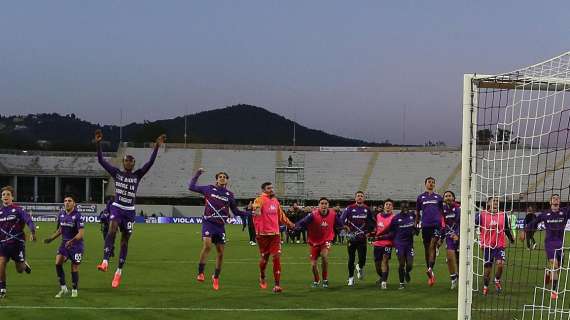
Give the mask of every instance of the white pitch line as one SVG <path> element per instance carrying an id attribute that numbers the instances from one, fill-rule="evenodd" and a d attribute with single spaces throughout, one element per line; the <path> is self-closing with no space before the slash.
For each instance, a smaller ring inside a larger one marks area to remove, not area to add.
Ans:
<path id="1" fill-rule="evenodd" d="M 0 305 L 0 309 L 44 309 L 63 310 L 109 310 L 152 311 L 209 311 L 232 312 L 271 312 L 318 311 L 404 311 L 457 311 L 457 308 L 453 307 L 446 308 L 444 307 L 372 307 L 345 308 L 341 307 L 331 308 L 216 308 L 194 307 L 106 307 L 84 306 L 4 306 Z"/>

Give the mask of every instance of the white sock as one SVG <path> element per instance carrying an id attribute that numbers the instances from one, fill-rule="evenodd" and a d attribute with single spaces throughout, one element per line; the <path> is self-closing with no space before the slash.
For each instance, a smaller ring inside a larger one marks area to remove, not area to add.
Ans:
<path id="1" fill-rule="evenodd" d="M 103 264 L 108 264 L 108 260 L 107 259 L 103 259 Z"/>
<path id="2" fill-rule="evenodd" d="M 116 272 L 114 273 L 121 275 L 122 273 L 122 269 L 121 268 L 117 268 Z"/>
<path id="3" fill-rule="evenodd" d="M 66 285 L 61 285 L 61 289 L 63 290 L 67 289 Z"/>

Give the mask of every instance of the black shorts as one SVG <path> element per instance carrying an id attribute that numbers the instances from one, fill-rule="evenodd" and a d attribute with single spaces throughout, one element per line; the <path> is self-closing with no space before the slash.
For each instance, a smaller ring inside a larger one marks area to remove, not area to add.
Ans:
<path id="1" fill-rule="evenodd" d="M 428 227 L 422 227 L 422 235 L 423 243 L 426 244 L 431 243 L 432 238 L 441 238 L 441 231 L 439 226 L 432 226 Z"/>
<path id="2" fill-rule="evenodd" d="M 374 261 L 377 262 L 382 261 L 384 256 L 387 256 L 388 259 L 392 258 L 391 257 L 392 247 L 386 247 L 374 246 Z"/>
<path id="3" fill-rule="evenodd" d="M 10 262 L 10 258 L 11 259 L 15 261 L 13 262 L 20 263 L 25 261 L 25 247 L 23 243 L 14 243 L 16 244 L 4 245 L 0 246 L 0 256 L 2 256 L 6 258 L 6 262 Z"/>
<path id="4" fill-rule="evenodd" d="M 224 245 L 226 242 L 225 233 L 220 233 L 222 234 L 211 234 L 209 237 L 211 238 L 211 242 L 216 245 Z"/>

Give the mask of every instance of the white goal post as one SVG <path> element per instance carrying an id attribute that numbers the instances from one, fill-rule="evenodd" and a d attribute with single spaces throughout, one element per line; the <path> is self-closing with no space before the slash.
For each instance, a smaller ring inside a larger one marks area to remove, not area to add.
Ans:
<path id="1" fill-rule="evenodd" d="M 482 257 L 476 215 L 486 209 L 486 199 L 500 199 L 499 212 L 512 217 L 522 214 L 529 205 L 544 209 L 550 196 L 554 194 L 561 194 L 562 202 L 568 203 L 570 199 L 570 142 L 568 138 L 570 130 L 570 51 L 546 61 L 511 72 L 495 75 L 465 74 L 463 80 L 463 105 L 460 244 L 459 259 L 458 320 L 479 319 L 562 319 L 570 319 L 569 301 L 549 301 L 543 292 L 550 290 L 540 277 L 546 266 L 543 252 L 528 250 L 518 238 L 514 244 L 507 244 L 503 278 L 504 290 L 488 296 L 482 293 L 483 265 L 489 262 Z M 565 269 L 562 265 L 560 280 Z"/>

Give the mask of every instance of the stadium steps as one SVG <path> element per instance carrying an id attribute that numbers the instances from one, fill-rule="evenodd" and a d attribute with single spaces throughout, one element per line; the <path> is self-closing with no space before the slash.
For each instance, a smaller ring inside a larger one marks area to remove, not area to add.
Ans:
<path id="1" fill-rule="evenodd" d="M 554 175 L 554 173 L 561 169 L 566 168 L 566 163 L 570 158 L 570 152 L 569 154 L 565 154 L 563 158 L 556 162 L 553 169 L 549 169 L 545 167 L 544 173 L 534 182 L 529 184 L 528 188 L 526 193 L 521 194 L 521 200 L 525 198 L 530 194 L 535 193 L 540 185 L 544 185 L 547 178 Z"/>
<path id="2" fill-rule="evenodd" d="M 203 155 L 202 149 L 196 149 L 194 150 L 193 169 L 193 173 L 197 171 L 198 169 L 202 167 L 202 163 Z"/>
<path id="3" fill-rule="evenodd" d="M 379 152 L 373 152 L 368 162 L 366 169 L 359 186 L 359 190 L 366 192 L 371 177 L 379 157 Z"/>
<path id="4" fill-rule="evenodd" d="M 462 162 L 460 160 L 457 165 L 452 172 L 444 182 L 442 185 L 440 192 L 444 192 L 449 189 L 449 187 L 458 177 L 461 173 Z"/>

